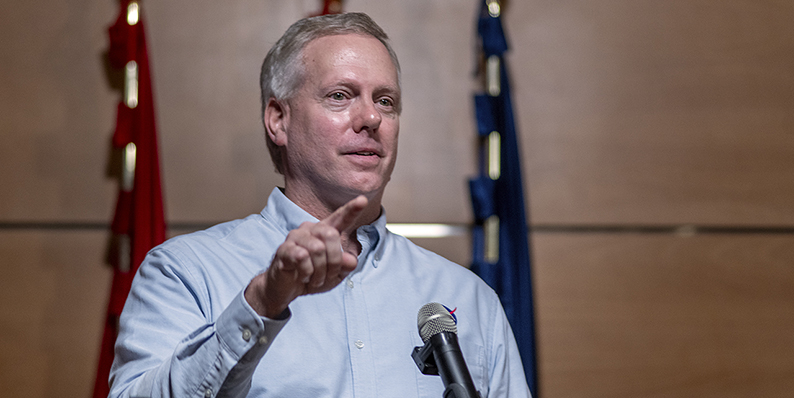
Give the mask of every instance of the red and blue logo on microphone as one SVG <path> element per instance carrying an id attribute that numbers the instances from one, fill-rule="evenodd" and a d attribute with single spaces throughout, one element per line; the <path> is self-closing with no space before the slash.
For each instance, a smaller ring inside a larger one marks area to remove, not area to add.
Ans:
<path id="1" fill-rule="evenodd" d="M 457 318 L 455 314 L 456 310 L 457 312 L 457 306 L 455 309 L 451 309 L 445 305 L 442 304 L 442 305 L 449 313 L 452 317 L 456 325 L 457 323 Z"/>

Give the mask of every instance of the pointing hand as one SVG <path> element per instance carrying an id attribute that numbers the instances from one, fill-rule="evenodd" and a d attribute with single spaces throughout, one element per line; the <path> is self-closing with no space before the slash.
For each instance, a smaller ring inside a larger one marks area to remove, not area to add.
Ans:
<path id="1" fill-rule="evenodd" d="M 350 235 L 357 219 L 368 203 L 365 197 L 359 196 L 339 208 L 326 218 L 317 223 L 305 222 L 298 228 L 289 233 L 284 243 L 279 246 L 268 270 L 254 278 L 246 289 L 245 298 L 258 314 L 273 318 L 278 317 L 294 299 L 302 295 L 325 292 L 337 286 L 357 265 L 357 259 L 355 255 L 342 250 L 342 239 Z"/>

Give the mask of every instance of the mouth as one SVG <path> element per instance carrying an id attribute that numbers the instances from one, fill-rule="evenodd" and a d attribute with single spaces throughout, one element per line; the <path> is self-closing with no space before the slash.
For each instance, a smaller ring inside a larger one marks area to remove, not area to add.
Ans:
<path id="1" fill-rule="evenodd" d="M 366 169 L 370 169 L 377 166 L 382 163 L 383 156 L 374 148 L 363 148 L 358 150 L 354 150 L 344 153 L 345 157 L 351 162 L 359 167 Z"/>
<path id="2" fill-rule="evenodd" d="M 372 157 L 379 157 L 380 155 L 378 152 L 370 150 L 360 150 L 356 151 L 353 151 L 345 153 L 347 155 L 361 156 Z"/>

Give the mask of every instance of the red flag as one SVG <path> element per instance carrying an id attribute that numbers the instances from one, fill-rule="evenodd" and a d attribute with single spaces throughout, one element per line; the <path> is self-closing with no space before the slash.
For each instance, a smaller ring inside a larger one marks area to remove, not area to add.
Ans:
<path id="1" fill-rule="evenodd" d="M 122 180 L 112 225 L 113 241 L 109 259 L 114 271 L 93 396 L 97 398 L 107 396 L 109 392 L 108 377 L 114 354 L 114 345 L 118 329 L 118 319 L 130 289 L 133 277 L 144 257 L 151 248 L 163 242 L 165 238 L 165 221 L 162 199 L 153 98 L 149 65 L 140 2 L 132 0 L 121 0 L 120 12 L 115 24 L 109 28 L 110 44 L 108 54 L 111 66 L 125 71 L 125 94 L 118 107 L 117 122 L 112 145 L 124 153 Z"/>
<path id="2" fill-rule="evenodd" d="M 331 14 L 338 14 L 343 12 L 342 7 L 343 9 L 343 0 L 323 0 L 323 9 L 318 13 L 310 16 L 315 16 Z"/>

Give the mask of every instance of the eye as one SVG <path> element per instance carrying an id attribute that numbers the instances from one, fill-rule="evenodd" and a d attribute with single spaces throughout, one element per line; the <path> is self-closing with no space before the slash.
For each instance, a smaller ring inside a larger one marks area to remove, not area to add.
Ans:
<path id="1" fill-rule="evenodd" d="M 391 99 L 387 98 L 382 98 L 378 100 L 378 103 L 382 106 L 388 107 L 392 107 L 393 106 L 393 102 Z"/>
<path id="2" fill-rule="evenodd" d="M 345 99 L 345 95 L 341 92 L 335 92 L 330 94 L 330 98 L 334 100 L 338 100 L 340 101 Z"/>

